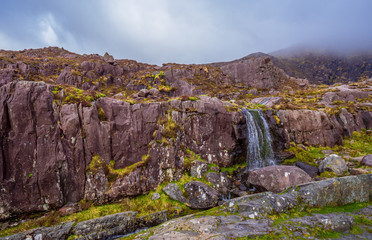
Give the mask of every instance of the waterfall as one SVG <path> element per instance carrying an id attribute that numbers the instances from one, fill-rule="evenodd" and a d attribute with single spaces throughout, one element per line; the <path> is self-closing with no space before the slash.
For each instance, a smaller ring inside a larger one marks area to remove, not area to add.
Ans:
<path id="1" fill-rule="evenodd" d="M 274 156 L 272 148 L 272 142 L 268 125 L 263 115 L 261 110 L 252 110 L 242 109 L 242 112 L 246 120 L 247 132 L 247 157 L 246 155 L 247 163 L 247 167 L 250 169 L 256 168 L 260 168 L 271 165 L 275 164 Z"/>

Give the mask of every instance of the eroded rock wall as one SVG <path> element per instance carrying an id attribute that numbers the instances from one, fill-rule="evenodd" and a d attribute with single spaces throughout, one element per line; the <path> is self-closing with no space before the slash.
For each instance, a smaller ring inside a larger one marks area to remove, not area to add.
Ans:
<path id="1" fill-rule="evenodd" d="M 329 115 L 322 111 L 308 110 L 279 110 L 277 114 L 280 120 L 279 129 L 281 128 L 284 130 L 284 134 L 285 142 L 288 143 L 292 141 L 296 143 L 306 144 L 320 146 L 332 146 L 343 143 L 343 137 L 350 137 L 353 131 L 359 131 L 362 129 L 370 129 L 372 121 L 372 112 L 368 111 L 362 111 L 352 114 L 345 109 L 342 109 L 340 114 Z"/>
<path id="2" fill-rule="evenodd" d="M 0 89 L 0 219 L 5 219 L 20 213 L 47 210 L 60 207 L 67 203 L 79 202 L 83 198 L 103 203 L 127 196 L 134 196 L 146 193 L 162 182 L 176 180 L 181 177 L 186 167 L 185 158 L 191 151 L 210 163 L 216 163 L 220 166 L 230 166 L 236 162 L 246 161 L 247 130 L 244 118 L 240 112 L 230 112 L 225 109 L 223 101 L 202 95 L 198 101 L 173 100 L 166 102 L 133 104 L 109 98 L 101 98 L 88 107 L 81 104 L 63 104 L 54 98 L 52 86 L 42 82 L 32 82 L 21 81 L 5 84 Z M 281 110 L 277 113 L 281 123 L 276 122 L 273 111 L 267 111 L 266 115 L 271 131 L 276 153 L 288 147 L 290 141 L 315 145 L 332 145 L 342 143 L 342 137 L 362 128 L 371 128 L 371 112 L 362 112 L 351 114 L 346 111 L 341 112 L 340 116 L 329 116 L 321 111 L 299 110 Z M 92 159 L 98 156 L 100 164 L 92 167 Z M 120 169 L 119 173 L 111 172 Z"/>
<path id="3" fill-rule="evenodd" d="M 164 180 L 170 181 L 181 176 L 185 167 L 184 156 L 188 150 L 195 152 L 210 163 L 217 163 L 222 166 L 229 166 L 242 154 L 237 142 L 244 141 L 239 125 L 240 118 L 238 112 L 227 112 L 221 101 L 206 97 L 197 102 L 175 100 L 170 102 L 137 104 L 133 105 L 122 101 L 104 98 L 92 103 L 91 107 L 84 107 L 80 104 L 69 104 L 61 105 L 52 95 L 53 86 L 40 82 L 28 82 L 20 81 L 7 84 L 0 88 L 0 139 L 1 143 L 0 160 L 0 217 L 4 219 L 18 213 L 47 210 L 60 207 L 69 202 L 78 202 L 84 197 L 88 199 L 103 202 L 125 196 L 133 196 L 145 193 L 154 188 Z M 136 163 L 143 161 L 142 156 L 148 155 L 147 162 L 124 175 L 110 180 L 105 167 L 113 161 L 113 169 L 123 169 Z M 98 155 L 102 163 L 101 168 L 91 174 L 87 170 L 93 157 Z M 169 124 L 174 124 L 171 135 L 169 135 Z M 104 120 L 98 114 L 99 109 L 103 110 Z"/>

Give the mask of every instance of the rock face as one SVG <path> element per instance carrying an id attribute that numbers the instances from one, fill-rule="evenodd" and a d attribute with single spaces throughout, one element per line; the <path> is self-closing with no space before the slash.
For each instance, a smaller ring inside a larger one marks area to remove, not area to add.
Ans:
<path id="1" fill-rule="evenodd" d="M 312 180 L 310 176 L 300 168 L 292 166 L 269 166 L 249 172 L 249 177 L 248 175 L 247 183 L 268 191 L 277 192 L 283 191 L 285 189 L 291 186 L 296 185 L 307 183 Z"/>
<path id="2" fill-rule="evenodd" d="M 184 187 L 188 197 L 187 198 L 187 202 L 191 208 L 198 209 L 206 209 L 210 208 L 215 207 L 218 203 L 219 196 L 217 191 L 211 187 L 201 182 L 196 181 L 192 181 L 185 184 Z"/>
<path id="3" fill-rule="evenodd" d="M 283 82 L 289 78 L 284 72 L 284 71 L 278 68 L 272 63 L 271 58 L 263 56 L 255 57 L 244 59 L 242 59 L 225 64 L 220 67 L 224 74 L 228 75 L 233 79 L 234 83 L 242 83 L 246 84 L 251 87 L 262 88 L 278 88 L 280 83 Z"/>
<path id="4" fill-rule="evenodd" d="M 319 165 L 319 168 L 320 172 L 329 171 L 331 171 L 335 173 L 339 176 L 341 176 L 344 172 L 348 170 L 348 168 L 344 159 L 341 157 L 335 154 L 332 154 L 328 156 L 323 160 L 321 162 Z"/>
<path id="5" fill-rule="evenodd" d="M 77 203 L 83 198 L 101 203 L 128 196 L 134 196 L 146 193 L 165 181 L 178 180 L 185 169 L 185 157 L 188 151 L 194 152 L 209 164 L 215 163 L 222 167 L 229 166 L 238 161 L 244 161 L 246 156 L 247 130 L 244 118 L 240 112 L 228 112 L 221 100 L 201 95 L 198 101 L 176 101 L 133 104 L 110 98 L 101 98 L 89 105 L 81 103 L 63 104 L 54 95 L 54 87 L 42 82 L 14 81 L 0 87 L 0 186 L 1 190 L 0 195 L 0 218 L 5 219 L 24 212 L 42 211 L 61 207 L 68 203 Z M 278 115 L 283 125 L 277 125 L 272 112 L 267 110 L 266 115 L 272 134 L 275 151 L 283 150 L 292 141 L 299 143 L 306 142 L 317 145 L 331 145 L 342 142 L 342 137 L 369 124 L 370 112 L 357 113 L 349 119 L 347 112 L 340 113 L 346 118 L 337 119 L 319 111 L 291 110 L 279 110 Z M 107 170 L 110 163 L 114 169 L 132 168 L 124 176 Z M 205 173 L 205 167 L 194 171 L 199 174 Z M 99 165 L 91 161 L 96 155 L 99 159 Z M 90 63 L 83 63 L 84 68 L 90 69 Z"/>
<path id="6" fill-rule="evenodd" d="M 88 106 L 81 104 L 68 104 L 60 105 L 59 101 L 54 101 L 53 86 L 40 82 L 30 82 L 21 81 L 10 83 L 0 88 L 0 186 L 1 190 L 0 195 L 0 218 L 5 219 L 15 214 L 24 212 L 41 211 L 61 207 L 67 203 L 75 203 L 84 198 L 99 202 L 103 202 L 126 196 L 135 196 L 149 191 L 165 180 L 171 181 L 180 177 L 185 168 L 184 161 L 184 146 L 210 163 L 217 163 L 221 166 L 229 166 L 244 153 L 244 135 L 240 123 L 239 113 L 226 111 L 221 101 L 207 97 L 200 97 L 200 101 L 186 101 L 174 100 L 170 102 L 156 103 L 132 104 L 109 98 L 102 98 Z M 122 169 L 137 163 L 137 167 L 122 176 L 106 171 L 111 160 L 114 169 Z M 98 115 L 98 108 L 104 112 L 105 120 L 101 120 Z M 91 162 L 95 156 L 99 156 L 99 164 Z M 163 143 L 161 139 L 166 139 L 167 143 Z"/>
<path id="7" fill-rule="evenodd" d="M 367 129 L 371 128 L 369 119 L 372 119 L 372 113 L 367 111 L 357 113 L 353 115 L 348 112 L 343 108 L 339 116 L 340 117 L 334 115 L 328 116 L 325 112 L 309 110 L 279 110 L 277 114 L 281 121 L 284 130 L 285 142 L 306 143 L 312 145 L 329 146 L 333 146 L 337 144 L 342 144 L 343 138 L 345 135 L 350 137 L 353 131 L 359 131 L 363 128 Z"/>

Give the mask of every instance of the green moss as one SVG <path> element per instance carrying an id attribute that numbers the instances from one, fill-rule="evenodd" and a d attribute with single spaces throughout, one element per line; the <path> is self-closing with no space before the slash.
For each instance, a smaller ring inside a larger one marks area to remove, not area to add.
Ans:
<path id="1" fill-rule="evenodd" d="M 184 164 L 185 168 L 186 169 L 190 170 L 191 164 L 196 161 L 205 161 L 205 160 L 201 158 L 201 156 L 197 154 L 190 149 L 186 148 L 184 152 L 185 152 L 184 160 Z"/>
<path id="2" fill-rule="evenodd" d="M 187 183 L 191 181 L 198 181 L 202 182 L 211 187 L 213 187 L 213 184 L 207 181 L 206 180 L 203 176 L 203 178 L 199 178 L 193 177 L 188 173 L 187 172 L 177 181 L 173 181 L 173 183 L 176 183 L 179 188 L 185 193 L 184 186 Z"/>
<path id="3" fill-rule="evenodd" d="M 91 161 L 86 169 L 86 171 L 87 171 L 93 174 L 96 174 L 98 170 L 100 167 L 104 167 L 105 165 L 104 161 L 101 159 L 99 155 L 94 155 L 91 160 Z"/>
<path id="4" fill-rule="evenodd" d="M 322 173 L 321 172 L 320 177 L 328 178 L 332 178 L 337 177 L 337 174 L 333 172 L 327 171 L 326 171 Z"/>
<path id="5" fill-rule="evenodd" d="M 317 166 L 316 160 L 318 160 L 325 157 L 325 154 L 322 153 L 322 150 L 332 150 L 335 154 L 342 155 L 348 153 L 352 157 L 356 157 L 363 156 L 368 154 L 372 154 L 372 134 L 368 133 L 365 129 L 362 129 L 361 132 L 353 132 L 351 138 L 344 138 L 344 142 L 343 146 L 325 147 L 308 146 L 304 149 L 293 143 L 291 143 L 291 147 L 286 151 L 289 151 L 295 153 L 295 157 L 291 159 L 287 159 L 282 163 L 288 165 L 293 164 L 298 161 L 304 162 L 314 166 Z"/>
<path id="6" fill-rule="evenodd" d="M 59 93 L 60 89 L 59 87 L 55 86 L 52 92 L 55 97 L 58 93 Z"/>
<path id="7" fill-rule="evenodd" d="M 121 178 L 127 176 L 132 172 L 138 168 L 146 166 L 147 164 L 151 159 L 149 155 L 147 154 L 142 156 L 142 160 L 124 168 L 114 169 L 115 161 L 110 161 L 110 164 L 106 165 L 107 170 L 108 169 L 107 173 L 109 182 L 112 182 L 119 178 Z"/>
<path id="8" fill-rule="evenodd" d="M 364 233 L 363 232 L 363 230 L 358 226 L 354 225 L 354 227 L 353 225 L 350 231 L 350 233 L 355 235 L 360 234 Z"/>
<path id="9" fill-rule="evenodd" d="M 357 157 L 372 154 L 372 134 L 367 132 L 365 129 L 362 129 L 361 132 L 353 132 L 351 138 L 345 138 L 344 145 L 341 147 L 342 151 L 346 151 L 353 157 Z"/>
<path id="10" fill-rule="evenodd" d="M 78 103 L 82 103 L 86 106 L 91 106 L 91 102 L 94 101 L 94 93 L 91 91 L 86 91 L 73 87 L 69 86 L 64 88 L 64 99 L 63 97 L 62 102 L 63 104 Z"/>
<path id="11" fill-rule="evenodd" d="M 349 213 L 369 206 L 372 204 L 371 202 L 363 202 L 361 203 L 356 203 L 344 205 L 342 206 L 332 207 L 314 208 L 308 209 L 307 211 L 311 213 L 325 214 L 339 212 Z"/>
<path id="12" fill-rule="evenodd" d="M 279 125 L 281 122 L 280 118 L 276 115 L 273 115 L 274 118 L 277 124 Z"/>
<path id="13" fill-rule="evenodd" d="M 181 130 L 181 127 L 174 121 L 172 119 L 169 115 L 167 118 L 164 118 L 160 120 L 160 125 L 161 123 L 164 127 L 161 133 L 163 137 L 170 139 L 170 138 L 175 139 L 177 136 L 178 131 Z"/>
<path id="14" fill-rule="evenodd" d="M 198 99 L 198 97 L 194 96 L 190 96 L 189 99 L 191 101 L 197 101 Z"/>
<path id="15" fill-rule="evenodd" d="M 233 175 L 235 171 L 236 171 L 240 168 L 245 168 L 246 166 L 246 162 L 242 162 L 244 163 L 239 163 L 229 167 L 221 167 L 221 172 L 227 172 L 230 174 L 228 175 Z"/>
<path id="16" fill-rule="evenodd" d="M 104 111 L 101 107 L 97 107 L 98 116 L 100 121 L 107 121 L 107 118 Z"/>
<path id="17" fill-rule="evenodd" d="M 354 218 L 356 223 L 364 225 L 367 225 L 372 227 L 372 220 L 362 215 L 363 216 L 357 215 L 355 215 Z"/>
<path id="18" fill-rule="evenodd" d="M 94 99 L 96 100 L 100 98 L 106 97 L 106 95 L 102 93 L 96 93 Z"/>

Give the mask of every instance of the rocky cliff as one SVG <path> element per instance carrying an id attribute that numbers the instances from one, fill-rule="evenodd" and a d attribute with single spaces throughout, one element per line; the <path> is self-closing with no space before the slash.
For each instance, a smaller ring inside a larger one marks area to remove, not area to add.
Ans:
<path id="1" fill-rule="evenodd" d="M 371 95 L 370 82 L 356 95 L 346 91 L 346 98 L 351 95 L 358 96 L 354 107 L 342 108 L 338 113 L 331 113 L 323 106 L 312 109 L 305 109 L 300 104 L 293 107 L 293 101 L 297 101 L 295 90 L 302 91 L 309 87 L 307 81 L 290 77 L 265 56 L 261 56 L 236 62 L 205 65 L 188 65 L 166 64 L 161 67 L 143 64 L 128 60 L 114 60 L 108 56 L 88 55 L 77 55 L 58 48 L 49 48 L 17 52 L 1 51 L 0 92 L 0 220 L 25 213 L 49 210 L 59 208 L 69 203 L 76 203 L 84 199 L 104 203 L 149 192 L 161 183 L 180 179 L 193 161 L 191 157 L 196 155 L 208 163 L 224 167 L 247 161 L 247 130 L 246 121 L 239 109 L 246 107 L 251 108 L 259 107 L 264 109 L 264 115 L 269 125 L 275 152 L 277 156 L 293 142 L 309 145 L 330 146 L 342 143 L 344 136 L 350 136 L 353 131 L 372 128 L 372 113 L 367 102 Z M 290 97 L 278 96 L 279 100 L 268 108 L 263 104 L 251 105 L 252 96 L 261 94 L 264 98 L 278 90 L 290 91 Z M 323 93 L 313 96 L 318 101 L 323 100 L 335 107 L 334 100 L 326 100 Z M 240 102 L 222 100 L 240 97 Z"/>

